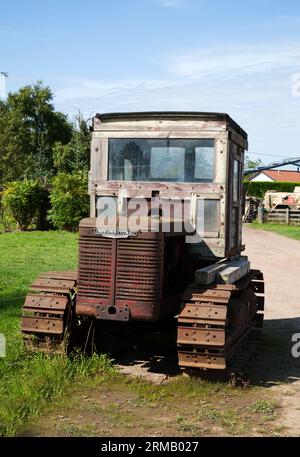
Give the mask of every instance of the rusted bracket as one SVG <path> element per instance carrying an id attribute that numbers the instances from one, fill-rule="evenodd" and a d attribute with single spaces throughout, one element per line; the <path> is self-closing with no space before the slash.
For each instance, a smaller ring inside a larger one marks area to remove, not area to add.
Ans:
<path id="1" fill-rule="evenodd" d="M 122 307 L 118 307 L 109 305 L 97 305 L 96 308 L 96 318 L 99 319 L 109 320 L 128 321 L 129 319 L 129 308 L 126 306 Z"/>

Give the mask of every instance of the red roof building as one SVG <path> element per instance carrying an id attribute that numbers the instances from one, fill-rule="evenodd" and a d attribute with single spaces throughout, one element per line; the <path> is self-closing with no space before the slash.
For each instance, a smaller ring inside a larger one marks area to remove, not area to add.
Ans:
<path id="1" fill-rule="evenodd" d="M 279 170 L 265 170 L 263 171 L 257 172 L 250 177 L 250 181 L 260 181 L 287 182 L 291 182 L 300 183 L 300 171 L 288 170 L 281 170 L 277 169 Z"/>

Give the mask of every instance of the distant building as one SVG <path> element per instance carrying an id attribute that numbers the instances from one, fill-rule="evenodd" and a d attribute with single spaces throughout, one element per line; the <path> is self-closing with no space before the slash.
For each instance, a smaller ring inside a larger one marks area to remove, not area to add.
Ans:
<path id="1" fill-rule="evenodd" d="M 300 181 L 300 171 L 288 170 L 281 170 L 277 169 L 279 170 L 269 170 L 259 171 L 255 173 L 251 176 L 249 178 L 250 181 L 262 181 L 267 182 L 265 181 L 276 182 L 295 182 L 299 183 Z"/>

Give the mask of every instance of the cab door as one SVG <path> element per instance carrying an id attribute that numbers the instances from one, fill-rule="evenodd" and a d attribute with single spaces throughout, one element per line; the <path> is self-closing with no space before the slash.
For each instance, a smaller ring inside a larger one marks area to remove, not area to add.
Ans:
<path id="1" fill-rule="evenodd" d="M 228 246 L 229 254 L 239 252 L 242 241 L 241 239 L 242 231 L 242 184 L 243 162 L 243 150 L 239 146 L 232 142 L 231 141 L 229 151 L 228 183 L 228 218 L 227 222 L 228 232 Z"/>

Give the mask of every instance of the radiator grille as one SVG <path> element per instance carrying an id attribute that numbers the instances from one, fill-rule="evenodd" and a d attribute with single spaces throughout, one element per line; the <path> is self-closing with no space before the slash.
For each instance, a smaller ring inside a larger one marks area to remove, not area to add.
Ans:
<path id="1" fill-rule="evenodd" d="M 162 241 L 155 239 L 143 239 L 139 238 L 115 240 L 96 235 L 81 235 L 79 243 L 78 300 L 87 300 L 93 303 L 104 303 L 113 304 L 136 301 L 147 303 L 155 303 L 160 297 L 162 250 Z"/>
<path id="2" fill-rule="evenodd" d="M 112 291 L 112 286 L 111 282 L 114 276 L 113 253 L 113 240 L 99 236 L 81 236 L 79 242 L 80 249 L 79 254 L 79 272 L 78 276 L 79 292 L 79 297 L 82 296 L 90 298 L 110 299 Z"/>
<path id="3" fill-rule="evenodd" d="M 118 240 L 116 280 L 116 300 L 135 300 L 145 302 L 154 302 L 158 299 L 160 292 L 161 262 L 161 243 L 159 240 L 143 239 L 131 239 L 129 240 Z"/>

